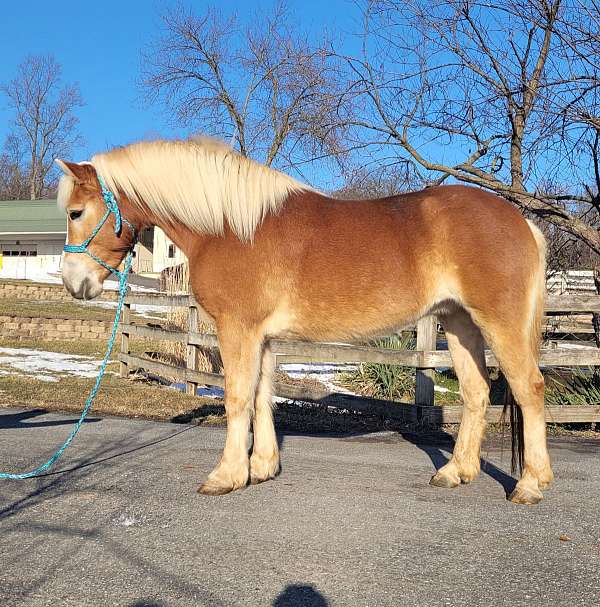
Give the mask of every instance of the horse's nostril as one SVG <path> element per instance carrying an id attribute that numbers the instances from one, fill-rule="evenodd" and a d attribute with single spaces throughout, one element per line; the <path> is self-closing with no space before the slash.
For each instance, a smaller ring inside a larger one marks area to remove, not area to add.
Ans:
<path id="1" fill-rule="evenodd" d="M 86 279 L 75 285 L 70 282 L 64 281 L 64 284 L 67 290 L 74 298 L 79 299 L 87 299 L 87 295 L 89 290 Z"/>
<path id="2" fill-rule="evenodd" d="M 85 286 L 85 282 L 81 282 L 78 287 L 77 289 L 72 292 L 73 296 L 78 299 L 84 299 L 85 297 L 85 292 L 86 290 Z"/>

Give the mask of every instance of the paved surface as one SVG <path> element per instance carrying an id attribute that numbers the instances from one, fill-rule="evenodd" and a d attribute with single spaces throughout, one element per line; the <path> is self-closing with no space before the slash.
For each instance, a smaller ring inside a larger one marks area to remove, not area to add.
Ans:
<path id="1" fill-rule="evenodd" d="M 505 489 L 510 489 L 511 479 L 493 466 L 474 484 L 453 490 L 433 489 L 426 484 L 436 464 L 444 461 L 445 450 L 434 445 L 419 445 L 396 434 L 338 437 L 283 436 L 283 473 L 277 480 L 220 498 L 197 496 L 194 489 L 217 461 L 224 435 L 224 430 L 109 418 L 88 423 L 53 475 L 27 481 L 0 481 L 0 606 L 26 606 L 276 606 L 406 606 L 600 605 L 600 441 L 553 440 L 552 453 L 558 480 L 542 504 L 535 507 L 516 506 L 505 501 Z M 3 469 L 22 469 L 45 458 L 66 435 L 72 416 L 26 414 L 0 409 L 0 458 Z M 486 458 L 504 469 L 509 456 L 491 448 Z"/>

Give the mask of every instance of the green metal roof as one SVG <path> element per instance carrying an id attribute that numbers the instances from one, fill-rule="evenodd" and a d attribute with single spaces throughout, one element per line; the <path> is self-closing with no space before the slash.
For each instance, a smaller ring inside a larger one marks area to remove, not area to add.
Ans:
<path id="1" fill-rule="evenodd" d="M 58 208 L 55 200 L 15 200 L 13 201 L 0 201 L 0 234 L 15 233 L 19 234 L 24 233 L 66 233 L 66 215 L 63 210 Z"/>

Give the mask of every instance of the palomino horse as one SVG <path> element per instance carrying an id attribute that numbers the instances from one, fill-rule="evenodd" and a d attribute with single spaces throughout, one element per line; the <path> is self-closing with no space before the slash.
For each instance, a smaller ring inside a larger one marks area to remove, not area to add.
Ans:
<path id="1" fill-rule="evenodd" d="M 484 339 L 491 345 L 522 413 L 524 461 L 522 475 L 509 499 L 519 504 L 536 504 L 553 477 L 547 450 L 544 408 L 544 382 L 537 365 L 544 294 L 545 242 L 540 231 L 507 202 L 482 190 L 461 186 L 444 186 L 378 200 L 338 201 L 303 185 L 281 173 L 239 155 L 229 147 L 209 139 L 142 142 L 100 153 L 84 164 L 58 161 L 63 170 L 57 198 L 68 214 L 68 243 L 84 243 L 105 212 L 99 177 L 116 197 L 123 217 L 137 230 L 158 225 L 189 258 L 191 283 L 195 297 L 217 327 L 225 374 L 226 442 L 221 460 L 199 489 L 201 494 L 218 495 L 276 477 L 281 467 L 271 407 L 274 360 L 269 343 L 272 338 L 288 337 L 307 340 L 350 340 L 395 330 L 428 314 L 437 314 L 445 330 L 464 403 L 464 413 L 452 459 L 430 480 L 434 486 L 453 487 L 472 481 L 480 471 L 480 451 L 489 396 L 489 382 L 484 355 Z M 62 281 L 74 297 L 89 299 L 98 296 L 110 271 L 86 255 L 65 254 Z M 116 231 L 111 217 L 88 245 L 94 255 L 115 268 L 132 245 L 133 230 Z M 248 434 L 252 419 L 254 436 L 252 454 L 248 453 Z"/>

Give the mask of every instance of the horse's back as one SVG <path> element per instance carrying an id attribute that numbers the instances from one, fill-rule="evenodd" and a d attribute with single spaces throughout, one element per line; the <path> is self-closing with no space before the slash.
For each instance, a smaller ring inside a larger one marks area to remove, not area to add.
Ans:
<path id="1" fill-rule="evenodd" d="M 462 186 L 444 186 L 384 199 L 356 201 L 332 200 L 313 193 L 297 197 L 282 214 L 271 237 L 280 240 L 279 253 L 273 261 L 272 271 L 279 273 L 298 328 L 309 327 L 316 332 L 303 335 L 322 338 L 362 331 L 372 333 L 411 322 L 437 303 L 449 299 L 478 303 L 495 297 L 495 287 L 510 287 L 528 275 L 537 250 L 527 223 L 517 210 L 504 200 L 478 189 Z"/>

